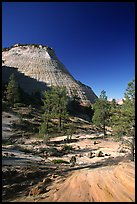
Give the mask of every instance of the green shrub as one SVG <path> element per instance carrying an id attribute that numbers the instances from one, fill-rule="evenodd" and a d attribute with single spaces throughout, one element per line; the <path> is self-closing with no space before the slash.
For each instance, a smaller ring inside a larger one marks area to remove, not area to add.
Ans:
<path id="1" fill-rule="evenodd" d="M 103 153 L 104 152 L 100 151 L 97 153 L 97 157 L 104 157 Z"/>
<path id="2" fill-rule="evenodd" d="M 9 110 L 9 105 L 7 101 L 3 101 L 2 99 L 2 110 L 4 111 Z"/>
<path id="3" fill-rule="evenodd" d="M 25 104 L 21 103 L 15 103 L 14 106 L 14 108 L 23 107 L 25 107 Z"/>
<path id="4" fill-rule="evenodd" d="M 61 159 L 56 159 L 51 161 L 55 164 L 65 163 L 68 164 L 70 163 Z"/>
<path id="5" fill-rule="evenodd" d="M 12 145 L 14 143 L 10 140 L 4 140 L 3 142 L 2 140 L 2 145 L 6 145 L 4 146 L 8 145 Z"/>
<path id="6" fill-rule="evenodd" d="M 64 145 L 62 148 L 63 151 L 66 151 L 73 150 L 73 147 L 70 145 Z"/>
<path id="7" fill-rule="evenodd" d="M 67 138 L 68 143 L 70 140 L 71 142 L 72 135 L 75 133 L 76 129 L 75 125 L 73 123 L 69 123 L 71 124 L 68 124 L 68 128 L 66 132 Z"/>
<path id="8" fill-rule="evenodd" d="M 39 128 L 39 136 L 40 138 L 44 138 L 44 136 L 46 132 L 46 127 L 44 122 L 42 123 L 41 124 Z"/>

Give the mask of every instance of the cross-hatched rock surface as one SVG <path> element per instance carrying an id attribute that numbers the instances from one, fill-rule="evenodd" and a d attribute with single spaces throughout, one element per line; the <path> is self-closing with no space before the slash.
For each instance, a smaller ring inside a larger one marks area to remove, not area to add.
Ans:
<path id="1" fill-rule="evenodd" d="M 93 92 L 91 88 L 74 79 L 74 78 L 60 61 L 57 57 L 53 49 L 47 46 L 32 44 L 17 44 L 9 48 L 4 48 L 2 52 L 2 79 L 4 83 L 8 81 L 10 74 L 13 73 L 17 76 L 17 79 L 20 85 L 26 92 L 30 94 L 36 91 L 42 91 L 49 87 L 53 86 L 66 87 L 68 96 L 72 97 L 72 95 L 76 90 L 76 92 L 81 100 L 81 103 L 85 104 L 90 103 L 94 103 L 97 97 L 95 93 Z"/>

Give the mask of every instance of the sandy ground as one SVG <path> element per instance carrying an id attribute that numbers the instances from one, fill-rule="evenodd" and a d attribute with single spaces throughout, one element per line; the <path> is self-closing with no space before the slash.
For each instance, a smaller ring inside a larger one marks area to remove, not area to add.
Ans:
<path id="1" fill-rule="evenodd" d="M 115 158 L 121 156 L 125 157 L 124 156 L 128 155 L 129 150 L 125 155 L 125 153 L 121 153 L 119 152 L 120 148 L 120 142 L 116 142 L 111 140 L 112 139 L 104 139 L 106 140 L 101 139 L 97 139 L 98 144 L 94 145 L 95 140 L 91 139 L 97 135 L 93 134 L 89 135 L 85 134 L 86 135 L 82 134 L 80 135 L 73 135 L 72 139 L 73 138 L 76 139 L 77 137 L 77 142 L 66 143 L 68 147 L 69 146 L 73 147 L 73 150 L 69 153 L 62 156 L 61 157 L 62 160 L 69 162 L 71 157 L 74 156 L 76 157 L 76 166 L 81 166 L 95 163 L 111 157 L 111 158 Z M 28 161 L 33 163 L 35 161 L 51 162 L 53 160 L 61 158 L 57 156 L 43 157 L 45 156 L 42 157 L 38 155 L 34 155 L 30 153 L 28 154 L 22 151 L 16 150 L 14 145 L 8 145 L 2 147 L 3 162 L 3 165 L 17 165 L 17 163 L 24 163 Z M 43 150 L 41 149 L 47 148 L 47 145 L 42 143 L 42 140 L 31 138 L 33 139 L 25 139 L 25 144 L 19 145 L 22 148 L 34 151 L 39 152 L 39 149 Z M 55 144 L 59 141 L 63 141 L 66 137 L 67 136 L 61 136 L 63 137 L 52 138 L 50 141 L 55 143 L 52 147 L 54 148 L 54 147 L 58 149 L 59 150 L 65 145 L 63 144 Z M 98 151 L 102 151 L 104 155 L 104 157 L 97 157 Z M 88 154 L 91 152 L 91 150 L 94 156 L 93 158 L 89 158 Z M 39 144 L 39 143 L 34 145 L 34 143 L 38 142 L 39 141 L 43 144 Z M 8 155 L 8 157 L 5 156 Z"/>

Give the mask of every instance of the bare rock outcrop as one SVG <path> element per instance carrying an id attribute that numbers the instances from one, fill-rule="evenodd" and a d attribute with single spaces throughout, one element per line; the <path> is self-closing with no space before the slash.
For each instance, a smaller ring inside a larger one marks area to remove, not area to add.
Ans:
<path id="1" fill-rule="evenodd" d="M 104 167 L 100 169 L 97 169 L 81 170 L 74 173 L 63 182 L 57 185 L 54 185 L 54 189 L 60 189 L 48 195 L 50 196 L 42 200 L 48 202 L 134 202 L 135 200 L 135 168 L 133 163 L 120 163 L 119 165 L 108 167 Z"/>
<path id="2" fill-rule="evenodd" d="M 53 49 L 47 46 L 32 44 L 28 44 L 20 45 L 22 44 L 17 44 L 9 48 L 4 48 L 2 52 L 2 79 L 4 83 L 7 82 L 9 77 L 12 72 L 14 72 L 18 79 L 19 84 L 24 90 L 30 94 L 36 91 L 42 91 L 49 87 L 53 86 L 66 87 L 67 93 L 71 98 L 75 91 L 77 92 L 78 96 L 81 100 L 81 103 L 85 104 L 90 103 L 94 103 L 97 97 L 95 93 L 93 92 L 91 88 L 74 79 L 74 78 L 60 61 L 57 57 Z"/>

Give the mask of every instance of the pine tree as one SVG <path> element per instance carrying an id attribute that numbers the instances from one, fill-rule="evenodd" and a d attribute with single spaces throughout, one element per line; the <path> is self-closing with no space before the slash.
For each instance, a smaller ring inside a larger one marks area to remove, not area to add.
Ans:
<path id="1" fill-rule="evenodd" d="M 43 111 L 44 109 L 43 119 L 45 126 L 45 130 L 48 131 L 49 125 L 49 121 L 53 118 L 54 112 L 54 99 L 52 91 L 48 91 L 50 90 L 46 91 L 43 93 L 43 104 L 44 102 Z"/>
<path id="2" fill-rule="evenodd" d="M 122 136 L 123 135 L 125 134 L 125 129 L 124 122 L 123 113 L 122 108 L 123 110 L 123 105 L 120 105 L 116 104 L 118 105 L 114 108 L 111 107 L 110 116 L 110 125 L 112 129 L 112 134 L 116 136 L 120 139 Z"/>
<path id="3" fill-rule="evenodd" d="M 110 102 L 110 115 L 109 122 L 109 126 L 113 129 L 114 126 L 118 127 L 117 126 L 117 121 L 119 121 L 119 117 L 117 113 L 121 114 L 120 113 L 120 110 L 121 106 L 117 104 L 115 99 L 111 99 L 113 100 Z"/>
<path id="4" fill-rule="evenodd" d="M 123 104 L 121 105 L 117 105 L 117 108 L 116 106 L 115 110 L 111 116 L 111 125 L 113 132 L 113 134 L 119 137 L 120 138 L 130 146 L 131 152 L 131 159 L 134 160 L 134 149 L 135 131 L 135 80 L 132 80 L 132 81 L 128 83 L 128 86 L 124 94 Z M 124 139 L 124 136 L 128 136 L 128 137 L 132 138 L 131 141 L 127 140 Z"/>
<path id="5" fill-rule="evenodd" d="M 68 109 L 71 114 L 75 114 L 81 111 L 80 100 L 79 96 L 78 98 L 77 90 L 74 89 L 73 94 L 72 92 L 72 96 L 69 101 L 68 105 Z"/>
<path id="6" fill-rule="evenodd" d="M 9 76 L 9 81 L 8 85 L 6 89 L 5 96 L 6 94 L 6 98 L 10 105 L 13 106 L 14 106 L 14 104 L 20 101 L 20 95 L 19 86 L 17 82 L 14 74 L 11 74 L 10 78 Z"/>
<path id="7" fill-rule="evenodd" d="M 106 92 L 103 90 L 101 93 L 101 94 L 99 98 L 100 99 L 97 99 L 93 107 L 94 111 L 94 114 L 92 120 L 95 125 L 99 127 L 103 130 L 104 136 L 106 135 L 106 126 L 108 125 L 109 121 L 109 116 L 110 106 L 108 101 L 107 100 Z"/>
<path id="8" fill-rule="evenodd" d="M 44 105 L 43 104 L 42 108 L 44 112 L 42 116 L 42 122 L 39 129 L 39 133 L 40 137 L 44 138 L 44 141 L 47 143 L 49 139 L 49 123 L 51 119 L 52 119 L 54 114 L 53 110 L 54 106 L 54 102 L 53 95 L 51 90 L 47 90 L 43 92 L 43 96 L 42 100 Z"/>
<path id="9" fill-rule="evenodd" d="M 42 123 L 40 127 L 39 133 L 46 136 L 49 132 L 49 121 L 52 119 L 57 118 L 58 120 L 58 124 L 59 130 L 61 130 L 63 126 L 63 121 L 68 118 L 67 107 L 68 98 L 67 97 L 65 88 L 55 87 L 54 87 L 50 89 L 52 90 L 46 91 L 43 94 L 43 101 L 44 105 L 43 107 L 44 113 L 42 117 Z"/>
<path id="10" fill-rule="evenodd" d="M 65 87 L 54 87 L 52 90 L 54 101 L 54 108 L 53 108 L 55 116 L 56 117 L 58 118 L 58 124 L 59 130 L 61 130 L 63 126 L 63 121 L 67 119 L 68 117 L 67 108 L 68 102 L 68 98 L 67 96 Z"/>
<path id="11" fill-rule="evenodd" d="M 127 136 L 132 139 L 130 140 L 126 140 L 127 144 L 130 146 L 131 154 L 131 160 L 134 161 L 134 153 L 135 137 L 135 80 L 133 79 L 132 81 L 128 83 L 128 86 L 125 93 L 124 92 L 125 99 L 123 101 L 123 116 L 125 120 L 124 119 L 124 123 L 126 135 Z"/>
<path id="12" fill-rule="evenodd" d="M 132 136 L 136 134 L 134 133 L 135 129 L 135 80 L 132 80 L 132 81 L 128 83 L 128 86 L 125 93 L 124 92 L 125 99 L 123 101 L 123 112 L 125 119 L 126 123 L 127 121 L 126 127 L 127 125 L 126 132 L 126 133 L 132 135 Z"/>
<path id="13" fill-rule="evenodd" d="M 134 135 L 135 121 L 135 81 L 133 80 L 132 82 L 128 83 L 128 88 L 127 88 L 125 93 L 124 94 L 123 104 L 122 105 L 118 105 L 116 106 L 114 111 L 111 117 L 112 123 L 112 127 L 114 132 L 122 136 L 123 135 Z"/>

